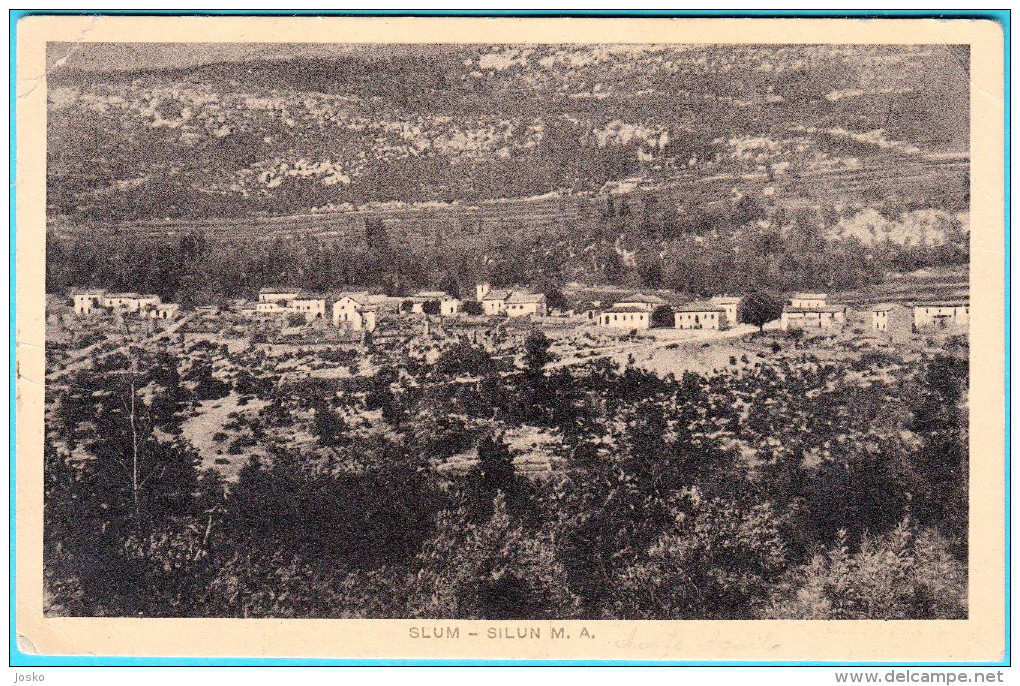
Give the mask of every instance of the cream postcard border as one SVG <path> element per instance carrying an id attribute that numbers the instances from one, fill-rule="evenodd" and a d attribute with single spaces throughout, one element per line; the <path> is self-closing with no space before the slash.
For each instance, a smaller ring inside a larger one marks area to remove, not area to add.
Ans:
<path id="1" fill-rule="evenodd" d="M 990 20 L 694 19 L 198 17 L 31 16 L 17 24 L 17 258 L 16 631 L 24 651 L 50 655 L 236 657 L 583 660 L 949 662 L 1002 660 L 1005 643 L 1004 442 L 1004 178 L 1003 35 L 1000 25 Z M 971 50 L 971 228 L 970 619 L 955 621 L 629 621 L 497 622 L 493 621 L 51 618 L 42 615 L 42 534 L 45 284 L 46 42 L 106 42 L 403 43 L 545 43 L 970 44 Z M 493 640 L 485 638 L 488 627 L 540 627 L 541 639 Z M 420 625 L 459 628 L 460 639 L 413 639 L 409 629 Z M 553 628 L 563 628 L 570 639 L 550 638 Z"/>

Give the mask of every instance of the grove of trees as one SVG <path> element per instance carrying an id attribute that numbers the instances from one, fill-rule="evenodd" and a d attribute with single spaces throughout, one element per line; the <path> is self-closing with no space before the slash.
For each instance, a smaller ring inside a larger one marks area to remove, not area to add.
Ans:
<path id="1" fill-rule="evenodd" d="M 236 382 L 267 403 L 249 428 L 265 450 L 228 482 L 215 469 L 200 469 L 200 458 L 180 429 L 197 400 L 186 362 L 170 352 L 115 355 L 48 390 L 51 411 L 45 456 L 45 583 L 48 613 L 75 616 L 114 616 L 735 619 L 773 618 L 886 619 L 967 617 L 967 356 L 961 347 L 908 364 L 894 355 L 838 362 L 820 361 L 805 353 L 777 356 L 751 368 L 710 375 L 661 376 L 599 360 L 575 367 L 552 368 L 549 340 L 537 333 L 525 338 L 515 362 L 464 341 L 429 364 L 397 347 L 372 353 L 379 370 L 330 385 L 310 379 L 281 386 L 239 376 Z M 548 471 L 522 473 L 510 434 L 524 426 L 554 438 Z M 321 450 L 309 450 L 275 437 L 304 420 Z M 453 455 L 471 455 L 474 467 L 460 472 L 440 468 Z M 381 432 L 358 429 L 366 413 L 380 412 Z"/>

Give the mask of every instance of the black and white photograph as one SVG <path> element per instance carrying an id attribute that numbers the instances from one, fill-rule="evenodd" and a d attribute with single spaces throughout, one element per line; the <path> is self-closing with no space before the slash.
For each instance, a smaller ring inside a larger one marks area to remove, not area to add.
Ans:
<path id="1" fill-rule="evenodd" d="M 46 44 L 45 181 L 45 397 L 42 530 L 43 614 L 49 618 L 413 619 L 421 638 L 451 630 L 444 620 L 964 620 L 969 618 L 971 173 L 971 48 L 968 44 L 462 43 L 166 43 L 69 41 Z M 549 623 L 490 631 L 547 632 Z"/>

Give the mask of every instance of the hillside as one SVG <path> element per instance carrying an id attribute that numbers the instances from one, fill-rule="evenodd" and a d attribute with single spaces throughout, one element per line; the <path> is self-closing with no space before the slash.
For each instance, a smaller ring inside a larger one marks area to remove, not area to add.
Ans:
<path id="1" fill-rule="evenodd" d="M 606 184 L 637 177 L 650 184 L 705 177 L 737 178 L 759 174 L 776 181 L 808 174 L 853 172 L 870 166 L 929 165 L 930 156 L 968 151 L 966 53 L 928 46 L 850 49 L 838 47 L 582 46 L 401 46 L 349 52 L 332 57 L 230 62 L 164 70 L 93 72 L 57 68 L 49 78 L 49 203 L 52 214 L 106 219 L 191 218 L 288 214 L 389 202 L 470 202 L 561 193 L 599 192 Z"/>

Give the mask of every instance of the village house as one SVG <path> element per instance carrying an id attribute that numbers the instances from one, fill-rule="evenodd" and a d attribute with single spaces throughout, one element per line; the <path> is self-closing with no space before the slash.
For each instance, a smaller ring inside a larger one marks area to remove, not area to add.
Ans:
<path id="1" fill-rule="evenodd" d="M 381 295 L 370 294 L 363 292 L 354 292 L 338 294 L 333 298 L 332 315 L 333 325 L 339 327 L 343 326 L 355 330 L 361 330 L 374 331 L 378 322 L 378 314 L 385 310 L 394 311 L 399 308 L 400 299 Z"/>
<path id="2" fill-rule="evenodd" d="M 710 302 L 723 310 L 725 315 L 725 320 L 720 322 L 720 328 L 724 328 L 734 326 L 738 323 L 738 310 L 741 300 L 739 296 L 716 296 L 711 298 Z"/>
<path id="3" fill-rule="evenodd" d="M 803 329 L 826 329 L 843 326 L 846 322 L 846 308 L 842 306 L 816 306 L 794 307 L 790 306 L 784 307 L 781 317 L 781 330 Z"/>
<path id="4" fill-rule="evenodd" d="M 789 299 L 789 307 L 798 310 L 815 310 L 826 307 L 827 301 L 827 294 L 821 293 L 802 293 L 796 293 Z"/>
<path id="5" fill-rule="evenodd" d="M 256 306 L 256 313 L 265 315 L 282 314 L 290 311 L 289 304 L 290 302 L 301 295 L 301 289 L 290 287 L 264 287 L 259 290 L 258 299 Z"/>
<path id="6" fill-rule="evenodd" d="M 915 330 L 932 329 L 965 329 L 969 324 L 969 301 L 945 301 L 922 303 L 916 303 L 913 307 L 913 325 Z"/>
<path id="7" fill-rule="evenodd" d="M 668 304 L 665 300 L 657 296 L 637 293 L 626 297 L 616 302 L 614 307 L 624 307 L 637 308 L 650 313 L 660 307 Z"/>
<path id="8" fill-rule="evenodd" d="M 903 339 L 909 337 L 913 331 L 912 314 L 909 307 L 896 303 L 878 303 L 869 307 L 866 313 L 862 312 L 861 322 L 867 325 L 870 333 L 880 337 L 899 338 Z"/>
<path id="9" fill-rule="evenodd" d="M 326 311 L 326 297 L 316 294 L 302 293 L 286 303 L 289 311 L 302 314 L 308 322 L 324 318 Z"/>
<path id="10" fill-rule="evenodd" d="M 505 313 L 507 309 L 507 301 L 512 296 L 513 292 L 509 290 L 496 289 L 498 290 L 487 290 L 481 301 L 483 308 L 484 314 L 491 316 L 499 315 Z"/>
<path id="11" fill-rule="evenodd" d="M 546 296 L 543 294 L 538 294 L 522 292 L 512 292 L 505 302 L 506 312 L 509 317 L 531 316 L 545 316 L 547 312 Z"/>
<path id="12" fill-rule="evenodd" d="M 426 309 L 432 309 L 439 312 L 441 304 L 446 298 L 451 297 L 444 291 L 420 291 L 407 298 L 411 304 L 410 311 L 416 314 L 420 314 L 424 313 Z M 431 308 L 426 308 L 429 303 L 433 304 Z"/>
<path id="13" fill-rule="evenodd" d="M 161 303 L 152 308 L 147 311 L 147 316 L 152 319 L 160 319 L 167 320 L 176 318 L 179 312 L 179 305 L 172 303 Z"/>
<path id="14" fill-rule="evenodd" d="M 448 296 L 440 302 L 440 315 L 446 317 L 458 316 L 461 312 L 462 301 L 460 299 L 450 296 Z"/>
<path id="15" fill-rule="evenodd" d="M 679 329 L 709 329 L 718 330 L 727 317 L 724 309 L 712 303 L 691 303 L 675 308 L 674 318 L 675 327 Z"/>
<path id="16" fill-rule="evenodd" d="M 292 287 L 264 287 L 259 290 L 258 299 L 258 303 L 270 303 L 274 302 L 281 303 L 286 303 L 298 297 L 302 292 L 300 288 Z"/>
<path id="17" fill-rule="evenodd" d="M 105 289 L 72 289 L 71 294 L 74 305 L 75 314 L 82 316 L 91 314 L 96 310 L 103 307 L 103 300 L 106 293 Z"/>
<path id="18" fill-rule="evenodd" d="M 651 312 L 644 307 L 632 305 L 621 305 L 617 304 L 598 315 L 598 325 L 626 329 L 649 329 L 651 325 Z"/>
<path id="19" fill-rule="evenodd" d="M 137 312 L 154 308 L 161 303 L 159 296 L 150 294 L 142 295 L 135 293 L 109 293 L 103 295 L 102 302 L 102 306 L 119 312 Z"/>

